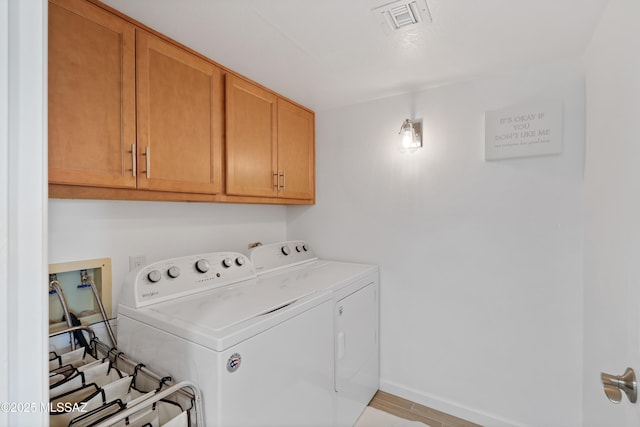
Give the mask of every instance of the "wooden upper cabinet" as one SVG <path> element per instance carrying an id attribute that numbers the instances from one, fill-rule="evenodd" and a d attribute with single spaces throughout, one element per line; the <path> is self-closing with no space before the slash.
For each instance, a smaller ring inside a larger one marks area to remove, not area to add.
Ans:
<path id="1" fill-rule="evenodd" d="M 232 195 L 273 197 L 277 196 L 277 129 L 275 125 L 277 116 L 277 97 L 272 93 L 233 75 L 227 74 L 226 82 L 226 193 Z"/>
<path id="2" fill-rule="evenodd" d="M 48 27 L 49 195 L 53 197 L 162 200 L 220 201 L 224 202 L 302 204 L 315 203 L 315 136 L 313 112 L 286 100 L 270 90 L 226 70 L 195 52 L 168 39 L 105 5 L 85 0 L 49 0 Z"/>
<path id="3" fill-rule="evenodd" d="M 81 0 L 53 0 L 49 2 L 48 97 L 49 125 L 49 182 L 55 183 L 127 188 L 135 187 L 136 181 L 132 170 L 134 161 L 132 147 L 135 143 L 135 113 L 134 26 L 115 16 L 93 5 Z"/>
<path id="4" fill-rule="evenodd" d="M 313 200 L 315 195 L 315 134 L 313 113 L 281 98 L 272 93 L 233 75 L 226 76 L 226 191 L 228 195 L 274 197 L 309 200 Z"/>
<path id="5" fill-rule="evenodd" d="M 287 101 L 279 98 L 278 103 L 277 129 L 278 133 L 278 172 L 280 176 L 279 187 L 279 196 L 284 198 L 303 199 L 315 199 L 315 130 L 313 113 Z"/>
<path id="6" fill-rule="evenodd" d="M 222 178 L 223 92 L 221 69 L 193 54 L 144 31 L 138 30 L 136 34 L 137 116 L 138 188 L 163 191 L 214 194 L 222 191 Z"/>

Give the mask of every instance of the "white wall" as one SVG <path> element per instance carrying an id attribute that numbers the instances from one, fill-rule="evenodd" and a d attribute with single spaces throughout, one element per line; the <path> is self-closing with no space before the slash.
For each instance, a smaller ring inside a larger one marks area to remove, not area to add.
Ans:
<path id="1" fill-rule="evenodd" d="M 46 0 L 0 0 L 0 324 L 0 402 L 39 404 L 47 401 L 47 317 L 46 294 L 43 287 L 43 279 L 46 275 L 46 189 L 47 167 L 46 131 L 47 127 L 46 88 Z M 48 413 L 32 410 L 28 412 L 12 412 L 0 411 L 0 425 L 48 425 Z"/>
<path id="2" fill-rule="evenodd" d="M 8 299 L 8 288 L 7 284 L 9 276 L 8 267 L 10 263 L 8 249 L 9 243 L 9 225 L 8 204 L 9 200 L 8 193 L 9 187 L 8 174 L 0 174 L 0 302 L 0 343 L 0 378 L 8 378 L 9 368 L 9 346 L 8 337 L 9 329 L 8 324 L 10 303 Z M 7 0 L 0 0 L 0 85 L 8 88 L 9 62 L 9 51 L 8 46 L 9 34 L 8 27 L 9 13 Z M 0 92 L 0 144 L 0 170 L 8 170 L 9 138 L 8 134 L 9 110 L 9 97 L 5 92 Z M 9 398 L 9 387 L 8 382 L 3 380 L 0 384 L 0 402 L 7 402 Z M 0 425 L 7 425 L 9 417 L 7 413 L 0 413 Z"/>
<path id="3" fill-rule="evenodd" d="M 584 426 L 636 426 L 640 424 L 640 405 L 630 405 L 625 396 L 621 405 L 611 404 L 605 397 L 600 380 L 600 372 L 622 374 L 627 366 L 633 367 L 637 374 L 640 367 L 640 227 L 640 146 L 637 127 L 640 116 L 640 28 L 636 22 L 640 12 L 640 3 L 636 0 L 611 0 L 595 32 L 586 54 L 587 124 L 587 143 L 585 177 L 585 205 L 587 213 L 585 223 L 584 324 Z"/>
<path id="4" fill-rule="evenodd" d="M 112 258 L 113 305 L 116 310 L 119 293 L 125 276 L 129 270 L 129 255 L 145 254 L 149 263 L 173 257 L 217 251 L 230 251 L 247 252 L 247 243 L 260 241 L 264 243 L 282 241 L 286 236 L 286 211 L 284 206 L 242 205 L 201 203 L 109 201 L 49 199 L 49 263 L 108 257 Z"/>
<path id="5" fill-rule="evenodd" d="M 581 196 L 585 108 L 583 67 L 580 59 L 572 59 L 504 75 L 317 113 L 317 206 L 288 208 L 288 237 L 310 240 L 320 256 L 374 262 L 381 267 L 381 388 L 485 425 L 581 426 L 582 353 L 582 214 Z M 537 97 L 560 99 L 564 105 L 564 147 L 561 155 L 487 162 L 483 160 L 484 112 L 524 102 Z M 399 126 L 406 117 L 424 119 L 425 147 L 412 155 L 397 151 Z"/>

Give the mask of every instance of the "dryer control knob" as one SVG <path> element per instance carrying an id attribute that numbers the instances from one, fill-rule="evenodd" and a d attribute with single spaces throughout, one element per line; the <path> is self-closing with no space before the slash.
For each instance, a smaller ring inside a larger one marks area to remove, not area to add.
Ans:
<path id="1" fill-rule="evenodd" d="M 173 266 L 169 268 L 167 272 L 168 276 L 172 278 L 176 278 L 180 275 L 180 271 L 179 267 L 175 266 Z"/>
<path id="2" fill-rule="evenodd" d="M 237 257 L 235 261 L 235 263 L 239 266 L 241 266 L 245 264 L 245 260 L 244 257 Z"/>
<path id="3" fill-rule="evenodd" d="M 228 257 L 223 259 L 222 264 L 224 268 L 228 268 L 232 266 L 234 262 L 232 258 Z"/>
<path id="4" fill-rule="evenodd" d="M 303 251 L 303 247 L 301 245 L 297 245 L 296 247 L 296 251 L 298 252 L 302 252 Z"/>
<path id="5" fill-rule="evenodd" d="M 305 245 L 304 243 L 302 247 L 305 252 L 308 251 L 308 248 L 306 244 Z"/>
<path id="6" fill-rule="evenodd" d="M 289 247 L 285 245 L 286 246 L 282 246 L 281 250 L 282 254 L 284 254 L 286 256 L 290 254 L 290 249 Z"/>
<path id="7" fill-rule="evenodd" d="M 196 261 L 195 266 L 196 270 L 201 273 L 205 273 L 209 270 L 210 266 L 208 261 L 205 259 L 198 259 L 200 260 Z"/>
<path id="8" fill-rule="evenodd" d="M 162 276 L 161 275 L 160 271 L 156 270 L 151 270 L 147 275 L 148 280 L 153 283 L 156 283 L 160 281 Z"/>

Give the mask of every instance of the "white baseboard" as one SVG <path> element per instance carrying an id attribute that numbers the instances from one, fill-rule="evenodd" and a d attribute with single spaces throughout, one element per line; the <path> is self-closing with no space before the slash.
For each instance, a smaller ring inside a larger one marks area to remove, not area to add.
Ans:
<path id="1" fill-rule="evenodd" d="M 389 393 L 414 402 L 446 413 L 486 427 L 531 427 L 524 424 L 510 420 L 482 411 L 464 406 L 452 401 L 446 400 L 436 396 L 383 379 L 380 379 L 380 389 Z"/>

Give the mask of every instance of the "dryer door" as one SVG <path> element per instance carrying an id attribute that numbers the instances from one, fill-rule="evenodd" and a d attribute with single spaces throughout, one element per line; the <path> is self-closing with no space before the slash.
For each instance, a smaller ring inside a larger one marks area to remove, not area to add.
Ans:
<path id="1" fill-rule="evenodd" d="M 337 302 L 334 308 L 336 373 L 335 374 L 335 391 L 352 393 L 360 390 L 367 394 L 373 389 L 374 394 L 378 386 L 378 314 L 377 283 L 371 283 Z"/>

